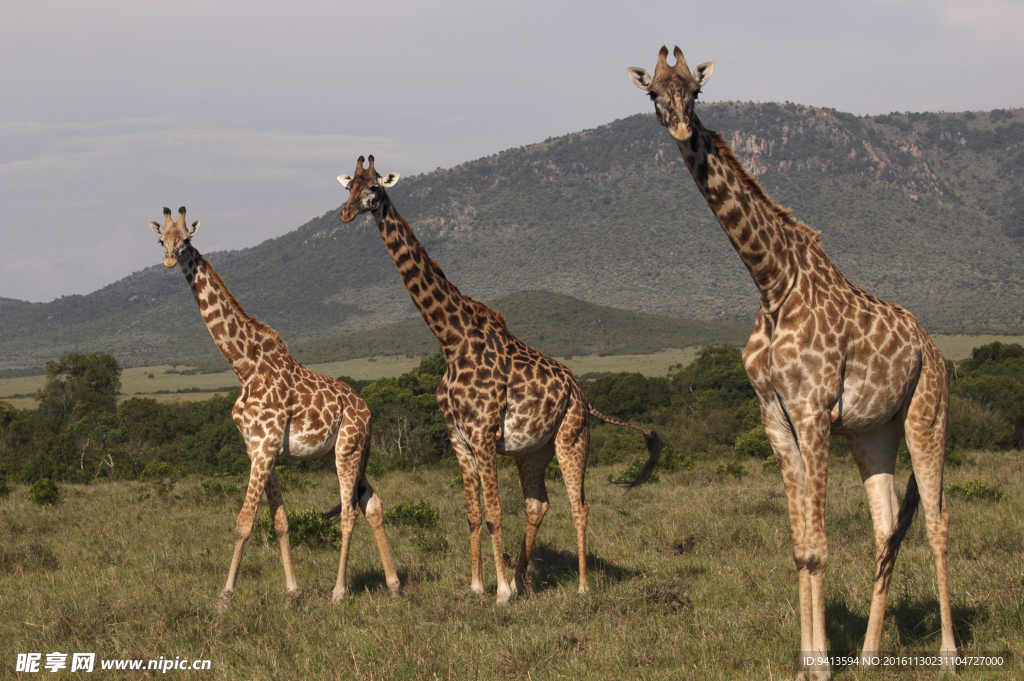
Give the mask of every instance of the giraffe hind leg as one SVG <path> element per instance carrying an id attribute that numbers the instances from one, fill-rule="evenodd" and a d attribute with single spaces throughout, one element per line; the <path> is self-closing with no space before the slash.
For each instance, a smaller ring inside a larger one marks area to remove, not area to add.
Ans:
<path id="1" fill-rule="evenodd" d="M 271 470 L 265 489 L 266 496 L 268 501 L 269 509 L 280 548 L 285 579 L 286 593 L 292 596 L 297 594 L 298 590 L 290 548 L 288 521 L 279 482 L 275 471 Z"/>
<path id="2" fill-rule="evenodd" d="M 570 504 L 577 541 L 579 572 L 579 584 L 578 593 L 583 594 L 589 592 L 586 557 L 586 535 L 589 507 L 585 498 L 584 484 L 589 446 L 589 429 L 588 416 L 581 403 L 576 408 L 570 407 L 555 438 L 555 449 Z"/>
<path id="3" fill-rule="evenodd" d="M 526 512 L 526 526 L 512 586 L 515 592 L 521 593 L 525 592 L 525 574 L 529 566 L 534 545 L 540 525 L 550 506 L 547 494 L 545 480 L 545 472 L 555 453 L 554 447 L 549 445 L 533 454 L 517 457 L 516 461 L 525 502 Z"/>
<path id="4" fill-rule="evenodd" d="M 896 520 L 899 507 L 896 497 L 894 478 L 896 454 L 903 429 L 901 419 L 895 419 L 870 432 L 846 435 L 853 457 L 858 466 L 866 493 L 874 530 L 876 567 L 882 560 L 888 541 L 896 527 Z M 891 569 L 882 571 L 873 590 L 871 606 L 860 664 L 865 664 L 876 656 L 880 650 L 884 616 L 891 576 Z"/>
<path id="5" fill-rule="evenodd" d="M 940 612 L 942 671 L 955 672 L 956 643 L 953 632 L 948 573 L 948 535 L 950 516 L 944 502 L 943 487 L 948 392 L 945 366 L 937 351 L 925 355 L 921 377 L 910 403 L 905 424 L 906 438 L 912 461 L 916 485 L 925 517 L 927 536 L 935 562 Z"/>

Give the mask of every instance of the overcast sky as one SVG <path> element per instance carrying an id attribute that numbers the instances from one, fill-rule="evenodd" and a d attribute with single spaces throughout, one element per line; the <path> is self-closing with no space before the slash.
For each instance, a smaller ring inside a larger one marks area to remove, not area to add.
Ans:
<path id="1" fill-rule="evenodd" d="M 653 71 L 660 45 L 681 46 L 691 66 L 715 60 L 715 74 L 703 93 L 704 100 L 789 101 L 866 115 L 896 111 L 983 110 L 1024 106 L 1024 0 L 911 0 L 654 2 L 597 0 L 585 3 L 472 1 L 248 2 L 91 0 L 87 2 L 2 0 L 0 12 L 0 297 L 46 302 L 62 295 L 87 293 L 161 260 L 162 252 L 146 224 L 166 207 L 188 206 L 188 217 L 204 223 L 195 245 L 203 252 L 247 247 L 287 232 L 339 205 L 347 197 L 334 176 L 353 171 L 356 157 L 373 153 L 380 172 L 421 173 L 653 110 L 624 70 L 633 64 Z"/>

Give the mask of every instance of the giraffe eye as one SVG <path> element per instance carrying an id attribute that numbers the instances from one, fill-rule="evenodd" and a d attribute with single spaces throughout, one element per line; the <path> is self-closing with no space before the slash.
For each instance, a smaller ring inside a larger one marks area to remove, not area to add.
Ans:
<path id="1" fill-rule="evenodd" d="M 161 239 L 157 240 L 159 241 L 160 245 L 164 245 L 164 241 Z"/>
<path id="2" fill-rule="evenodd" d="M 648 94 L 651 100 L 653 101 L 657 99 L 657 94 L 653 92 L 649 92 Z"/>

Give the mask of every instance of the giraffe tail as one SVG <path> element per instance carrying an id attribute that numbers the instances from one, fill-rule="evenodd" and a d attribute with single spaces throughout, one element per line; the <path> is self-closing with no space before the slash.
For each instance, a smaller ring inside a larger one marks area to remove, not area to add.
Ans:
<path id="1" fill-rule="evenodd" d="M 321 514 L 321 518 L 328 519 L 340 516 L 341 508 L 341 504 L 339 504 L 329 511 Z"/>
<path id="2" fill-rule="evenodd" d="M 649 457 L 643 468 L 635 480 L 628 483 L 628 489 L 632 489 L 642 484 L 648 480 L 660 458 L 661 450 L 661 440 L 655 431 L 642 428 L 617 418 L 606 415 L 596 410 L 588 399 L 587 404 L 588 411 L 591 415 L 605 422 L 638 430 L 643 434 L 646 447 L 649 453 Z"/>
<path id="3" fill-rule="evenodd" d="M 909 529 L 920 501 L 920 496 L 915 475 L 911 472 L 904 498 L 901 504 L 897 520 L 897 525 L 887 541 L 884 549 L 878 560 L 878 571 L 876 577 L 876 581 L 891 574 L 893 569 L 899 548 Z"/>

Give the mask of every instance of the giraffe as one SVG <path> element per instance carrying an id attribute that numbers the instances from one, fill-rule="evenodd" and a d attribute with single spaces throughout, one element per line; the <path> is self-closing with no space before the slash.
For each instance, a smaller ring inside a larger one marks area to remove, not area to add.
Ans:
<path id="1" fill-rule="evenodd" d="M 865 487 L 873 523 L 878 569 L 861 660 L 879 651 L 889 583 L 897 552 L 918 505 L 923 502 L 929 543 L 935 560 L 941 621 L 943 669 L 953 671 L 954 643 L 947 572 L 948 514 L 943 497 L 943 475 L 949 384 L 944 360 L 932 340 L 909 312 L 859 289 L 842 275 L 822 250 L 819 235 L 771 200 L 716 132 L 704 128 L 694 111 L 695 99 L 712 74 L 714 63 L 703 63 L 690 73 L 681 50 L 675 47 L 676 66 L 669 67 L 665 47 L 661 49 L 654 77 L 638 66 L 627 69 L 633 82 L 653 99 L 657 118 L 675 140 L 696 183 L 757 285 L 762 300 L 753 332 L 743 352 L 743 363 L 760 402 L 763 424 L 781 468 L 788 501 L 794 558 L 798 574 L 802 652 L 823 655 L 826 649 L 823 582 L 828 553 L 824 516 L 830 433 L 846 436 Z M 913 465 L 902 507 L 897 500 L 894 481 L 896 451 L 905 434 Z M 828 664 L 804 665 L 800 678 L 830 678 Z"/>
<path id="2" fill-rule="evenodd" d="M 385 537 L 382 501 L 367 481 L 365 471 L 370 446 L 371 414 L 365 402 L 345 383 L 314 373 L 294 360 L 278 333 L 246 313 L 211 266 L 190 243 L 201 222 L 185 223 L 186 208 L 180 207 L 177 221 L 172 219 L 170 209 L 164 208 L 165 223 L 149 222 L 165 250 L 163 265 L 171 269 L 177 262 L 186 277 L 211 336 L 239 378 L 242 387 L 231 414 L 244 440 L 252 464 L 246 496 L 235 526 L 235 545 L 226 583 L 221 593 L 221 605 L 225 607 L 232 597 L 244 547 L 250 535 L 261 496 L 265 490 L 281 552 L 287 593 L 291 596 L 298 594 L 289 545 L 288 524 L 279 483 L 273 467 L 277 457 L 298 460 L 320 460 L 337 474 L 340 486 L 342 539 L 339 570 L 331 601 L 338 604 L 346 594 L 345 578 L 352 529 L 361 508 L 373 530 L 391 596 L 398 596 L 399 582 Z"/>
<path id="3" fill-rule="evenodd" d="M 393 172 L 383 178 L 375 172 L 373 155 L 366 168 L 361 155 L 354 176 L 342 175 L 337 179 L 351 193 L 339 217 L 346 223 L 370 211 L 415 305 L 440 343 L 448 365 L 436 394 L 463 477 L 471 544 L 471 591 L 483 594 L 480 497 L 482 490 L 487 527 L 491 536 L 497 579 L 497 604 L 507 603 L 513 591 L 521 593 L 538 529 L 549 507 L 544 475 L 549 462 L 557 456 L 568 494 L 577 540 L 579 567 L 579 594 L 588 592 L 585 540 L 589 510 L 583 490 L 589 442 L 589 414 L 607 422 L 642 431 L 650 456 L 632 487 L 647 480 L 660 455 L 660 441 L 656 433 L 600 413 L 588 402 L 570 369 L 521 342 L 509 332 L 501 314 L 460 293 L 418 241 L 407 222 L 398 213 L 385 192 L 397 182 L 399 175 Z M 497 455 L 514 456 L 525 499 L 527 524 L 511 588 L 505 575 L 497 478 Z"/>

